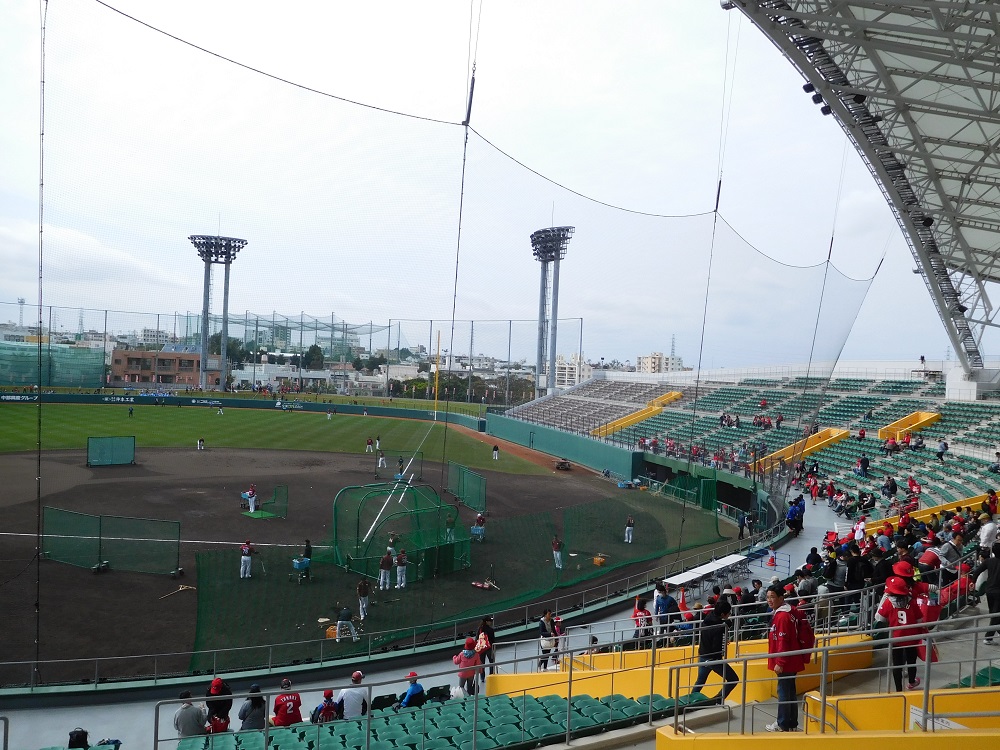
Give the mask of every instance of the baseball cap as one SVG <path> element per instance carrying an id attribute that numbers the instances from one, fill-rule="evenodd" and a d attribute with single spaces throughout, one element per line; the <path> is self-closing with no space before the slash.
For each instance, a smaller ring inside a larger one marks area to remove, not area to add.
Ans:
<path id="1" fill-rule="evenodd" d="M 333 693 L 332 689 L 326 689 L 323 694 L 324 698 L 331 698 L 333 697 Z"/>
<path id="2" fill-rule="evenodd" d="M 405 679 L 416 679 L 418 676 L 416 672 L 412 671 L 405 676 Z"/>
<path id="3" fill-rule="evenodd" d="M 476 640 L 470 636 L 465 639 L 465 649 L 468 650 L 474 649 L 476 644 Z"/>
<path id="4" fill-rule="evenodd" d="M 352 682 L 360 682 L 364 678 L 364 674 L 360 670 L 353 672 L 352 677 Z"/>
<path id="5" fill-rule="evenodd" d="M 985 513 L 981 513 L 979 517 L 979 520 L 983 520 L 988 521 L 992 518 L 989 514 Z"/>
<path id="6" fill-rule="evenodd" d="M 290 679 L 284 677 L 281 681 L 280 686 L 282 689 L 286 689 L 290 688 L 292 683 L 291 683 Z"/>

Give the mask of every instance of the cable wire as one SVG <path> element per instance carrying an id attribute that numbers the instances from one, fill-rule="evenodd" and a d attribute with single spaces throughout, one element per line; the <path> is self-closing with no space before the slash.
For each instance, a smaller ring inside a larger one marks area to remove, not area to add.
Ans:
<path id="1" fill-rule="evenodd" d="M 447 125 L 457 126 L 461 123 L 385 108 L 350 99 L 302 84 L 252 66 L 203 47 L 143 21 L 101 0 L 93 0 L 98 4 L 130 20 L 180 43 L 228 63 L 273 80 L 308 92 L 346 103 L 372 110 L 418 120 Z"/>

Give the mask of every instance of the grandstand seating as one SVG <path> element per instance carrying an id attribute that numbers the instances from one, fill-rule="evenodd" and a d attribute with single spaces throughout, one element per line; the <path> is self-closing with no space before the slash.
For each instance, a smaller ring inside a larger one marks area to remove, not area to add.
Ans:
<path id="1" fill-rule="evenodd" d="M 512 411 L 510 415 L 574 432 L 584 432 L 637 411 L 637 406 L 670 390 L 682 391 L 684 398 L 667 406 L 660 413 L 607 437 L 622 446 L 635 446 L 641 438 L 674 439 L 685 456 L 689 445 L 701 446 L 709 453 L 737 450 L 745 443 L 752 448 L 762 440 L 770 453 L 801 438 L 801 420 L 816 420 L 821 427 L 867 428 L 873 437 L 863 446 L 852 440 L 814 454 L 828 476 L 853 494 L 863 490 L 876 492 L 887 472 L 899 478 L 913 474 L 923 486 L 925 503 L 951 502 L 978 493 L 991 484 L 992 477 L 986 476 L 987 459 L 962 454 L 980 451 L 989 455 L 1000 445 L 1000 402 L 942 402 L 943 384 L 919 380 L 836 378 L 823 390 L 824 379 L 812 376 L 780 379 L 748 377 L 737 384 L 713 382 L 699 384 L 697 390 L 690 384 L 640 383 L 605 380 L 590 381 L 562 395 L 537 401 Z M 942 419 L 921 431 L 929 449 L 921 453 L 908 452 L 889 459 L 881 457 L 874 434 L 879 428 L 917 411 L 939 412 Z M 773 419 L 780 412 L 786 420 L 780 429 L 763 430 L 752 425 L 752 417 L 763 412 Z M 872 463 L 867 481 L 855 476 L 852 469 L 864 449 Z M 953 448 L 944 464 L 935 460 L 934 450 L 939 439 L 948 439 Z M 740 428 L 720 426 L 719 417 L 723 412 L 741 417 Z"/>

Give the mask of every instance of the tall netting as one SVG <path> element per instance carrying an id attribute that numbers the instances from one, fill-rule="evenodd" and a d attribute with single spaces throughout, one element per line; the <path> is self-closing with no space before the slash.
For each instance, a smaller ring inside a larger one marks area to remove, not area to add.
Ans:
<path id="1" fill-rule="evenodd" d="M 448 484 L 447 491 L 468 507 L 480 513 L 486 513 L 486 487 L 487 481 L 485 477 L 460 464 L 449 461 L 448 465 L 447 480 Z"/>
<path id="2" fill-rule="evenodd" d="M 39 352 L 37 343 L 0 341 L 0 385 L 25 386 L 36 385 L 40 382 L 43 387 L 71 387 L 96 388 L 102 385 L 104 374 L 104 354 L 102 349 L 92 349 L 64 344 L 43 343 L 41 353 L 41 370 L 39 374 Z"/>
<path id="3" fill-rule="evenodd" d="M 109 563 L 113 569 L 156 574 L 176 574 L 180 567 L 180 523 L 176 521 L 110 516 L 100 516 L 101 538 L 101 559 Z"/>
<path id="4" fill-rule="evenodd" d="M 135 463 L 135 436 L 121 436 L 119 437 L 88 437 L 87 446 L 87 466 L 95 466 L 123 465 Z"/>
<path id="5" fill-rule="evenodd" d="M 100 563 L 101 553 L 101 517 L 45 506 L 43 510 L 43 528 L 42 551 L 43 558 L 80 567 L 90 568 Z"/>

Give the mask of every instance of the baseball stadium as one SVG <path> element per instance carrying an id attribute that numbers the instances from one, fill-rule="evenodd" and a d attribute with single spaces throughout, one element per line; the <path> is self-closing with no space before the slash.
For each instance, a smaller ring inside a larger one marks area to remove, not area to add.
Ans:
<path id="1" fill-rule="evenodd" d="M 992 355 L 998 249 L 994 10 L 988 2 L 885 3 L 736 0 L 670 12 L 641 2 L 617 10 L 450 5 L 435 10 L 269 12 L 103 3 L 42 3 L 39 18 L 15 17 L 40 55 L 15 67 L 38 82 L 39 109 L 14 165 L 0 231 L 12 271 L 0 291 L 0 505 L 4 659 L 0 660 L 0 750 L 151 746 L 155 750 L 525 750 L 549 745 L 762 747 L 802 732 L 837 747 L 860 742 L 992 746 L 1000 736 L 1000 515 L 1000 358 Z M 601 99 L 634 84 L 672 92 L 670 108 L 616 123 Z M 626 84 L 622 45 L 670 74 Z M 573 119 L 532 120 L 556 80 Z M 600 135 L 628 147 L 616 156 L 583 156 Z M 460 116 L 439 104 L 437 87 L 464 91 Z M 656 120 L 669 136 L 636 141 L 632 128 Z M 752 156 L 773 162 L 742 185 L 737 176 Z M 709 51 L 721 59 L 698 92 L 696 72 Z M 31 168 L 39 175 L 37 199 L 14 186 Z M 689 33 L 651 30 L 679 12 Z M 789 87 L 797 113 L 779 126 Z M 593 29 L 623 33 L 604 49 Z M 689 136 L 692 152 L 658 143 Z M 713 133 L 702 151 L 692 132 Z"/>

